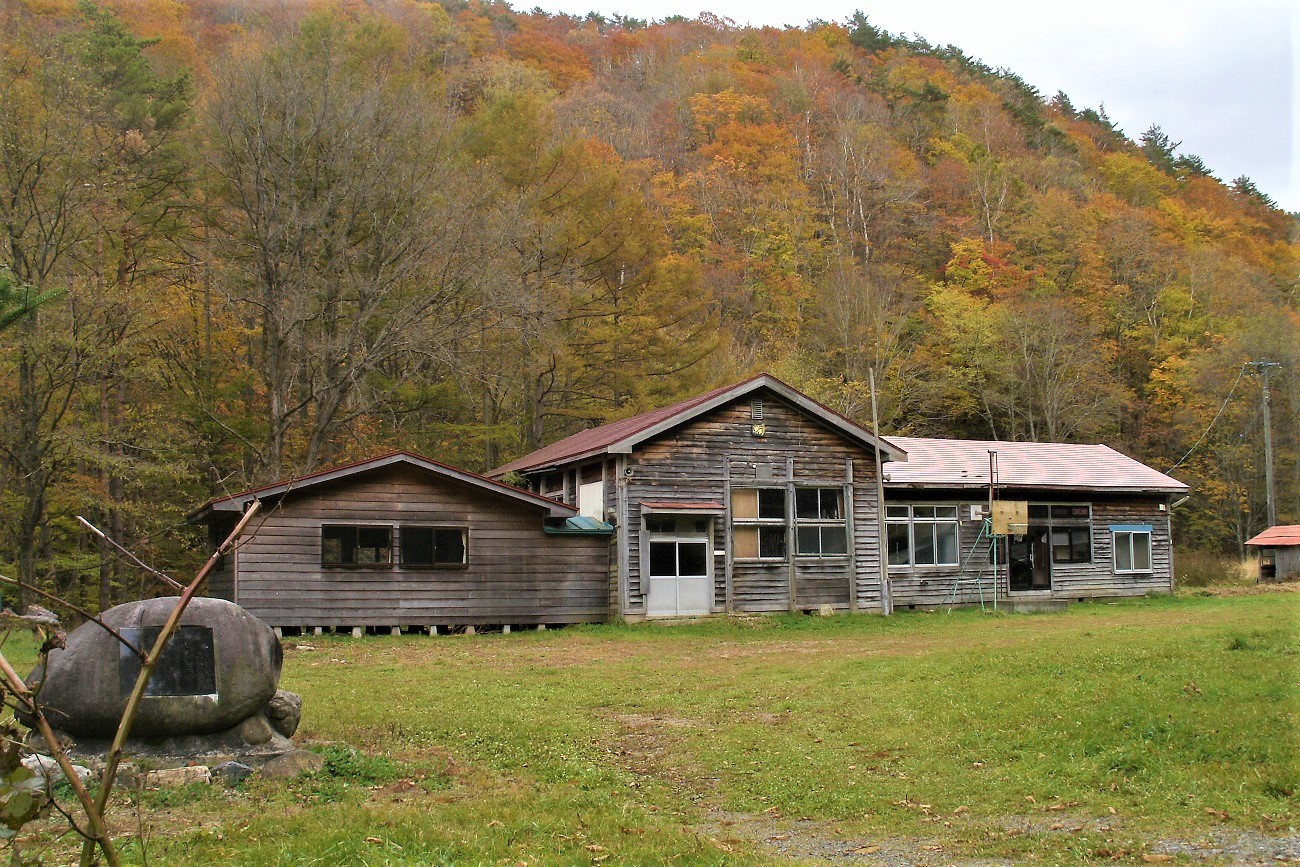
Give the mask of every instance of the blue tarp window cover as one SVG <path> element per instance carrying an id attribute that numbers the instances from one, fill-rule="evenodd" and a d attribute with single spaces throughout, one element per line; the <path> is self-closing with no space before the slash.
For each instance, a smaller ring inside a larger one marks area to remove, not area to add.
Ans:
<path id="1" fill-rule="evenodd" d="M 1153 525 L 1147 524 L 1117 524 L 1108 526 L 1112 532 L 1144 532 L 1149 533 L 1153 531 Z"/>

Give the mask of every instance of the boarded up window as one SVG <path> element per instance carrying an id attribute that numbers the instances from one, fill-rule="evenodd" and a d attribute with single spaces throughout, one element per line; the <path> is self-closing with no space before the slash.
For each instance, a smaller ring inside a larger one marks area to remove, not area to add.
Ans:
<path id="1" fill-rule="evenodd" d="M 578 506 L 580 515 L 604 520 L 604 485 L 598 474 L 594 481 L 584 482 L 579 489 Z"/>
<path id="2" fill-rule="evenodd" d="M 759 546 L 758 527 L 735 526 L 733 530 L 733 554 L 736 559 L 757 559 L 759 555 Z"/>
<path id="3" fill-rule="evenodd" d="M 758 518 L 758 491 L 754 489 L 732 489 L 732 512 L 733 520 L 749 520 Z"/>
<path id="4" fill-rule="evenodd" d="M 788 556 L 786 505 L 786 492 L 784 488 L 738 488 L 732 490 L 733 556 L 738 560 L 759 559 L 784 560 Z"/>

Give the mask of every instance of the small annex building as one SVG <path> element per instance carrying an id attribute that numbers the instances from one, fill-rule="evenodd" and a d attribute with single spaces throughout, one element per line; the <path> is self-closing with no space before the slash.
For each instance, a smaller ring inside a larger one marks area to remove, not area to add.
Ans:
<path id="1" fill-rule="evenodd" d="M 188 521 L 207 525 L 213 551 L 255 498 L 264 504 L 254 529 L 208 578 L 207 595 L 235 602 L 274 628 L 448 628 L 488 624 L 527 626 L 605 621 L 608 617 L 609 526 L 579 517 L 577 508 L 411 453 L 402 451 L 214 499 L 192 513 Z"/>
<path id="2" fill-rule="evenodd" d="M 1257 549 L 1259 553 L 1259 573 L 1258 580 L 1264 582 L 1300 580 L 1300 525 L 1277 525 L 1262 532 L 1244 543 Z"/>

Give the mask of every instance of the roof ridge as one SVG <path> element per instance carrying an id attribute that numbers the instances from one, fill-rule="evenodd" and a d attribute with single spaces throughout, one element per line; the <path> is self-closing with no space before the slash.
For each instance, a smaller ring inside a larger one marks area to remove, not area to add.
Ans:
<path id="1" fill-rule="evenodd" d="M 838 431 L 842 435 L 875 448 L 898 453 L 906 461 L 906 454 L 883 437 L 878 437 L 853 420 L 810 397 L 772 374 L 763 372 L 742 381 L 713 389 L 683 401 L 603 425 L 579 431 L 489 471 L 489 475 L 498 477 L 513 471 L 535 471 L 552 468 L 602 454 L 623 452 L 646 438 L 655 436 L 695 417 L 695 410 L 702 411 L 719 405 L 722 400 L 738 399 L 760 388 L 768 388 L 780 399 L 794 404 L 797 410 Z"/>

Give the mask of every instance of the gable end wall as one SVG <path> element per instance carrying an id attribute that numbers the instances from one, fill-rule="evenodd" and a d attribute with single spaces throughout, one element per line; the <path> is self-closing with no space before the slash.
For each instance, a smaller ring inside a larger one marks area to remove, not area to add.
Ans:
<path id="1" fill-rule="evenodd" d="M 238 553 L 238 603 L 272 626 L 405 626 L 597 622 L 607 619 L 608 546 L 606 536 L 553 536 L 543 533 L 543 510 L 488 494 L 477 488 L 408 467 L 390 467 L 286 497 L 257 521 L 257 535 L 241 544 Z M 320 558 L 322 523 L 463 526 L 469 530 L 469 563 L 465 568 L 321 567 Z"/>

